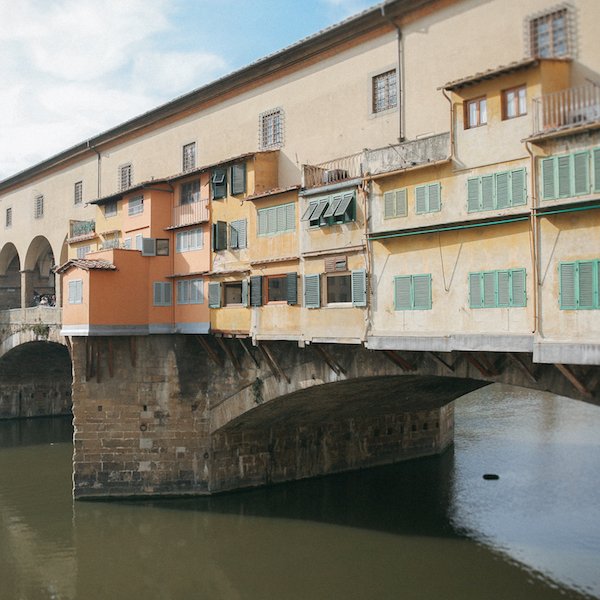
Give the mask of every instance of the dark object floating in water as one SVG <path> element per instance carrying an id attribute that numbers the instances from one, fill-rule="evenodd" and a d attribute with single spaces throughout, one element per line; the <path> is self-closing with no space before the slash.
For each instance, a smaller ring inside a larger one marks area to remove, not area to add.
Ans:
<path id="1" fill-rule="evenodd" d="M 488 480 L 497 480 L 499 479 L 499 475 L 490 473 L 487 473 L 483 475 L 483 479 Z"/>

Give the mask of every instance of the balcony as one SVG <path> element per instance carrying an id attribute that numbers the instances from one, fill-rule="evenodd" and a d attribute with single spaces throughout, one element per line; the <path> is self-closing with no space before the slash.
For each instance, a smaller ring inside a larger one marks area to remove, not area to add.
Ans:
<path id="1" fill-rule="evenodd" d="M 90 238 L 95 237 L 95 220 L 90 220 L 88 221 L 70 221 L 69 237 L 69 241 L 81 240 Z"/>
<path id="2" fill-rule="evenodd" d="M 357 178 L 362 176 L 362 153 L 358 153 L 315 165 L 303 165 L 303 188 L 309 188 L 319 187 Z"/>
<path id="3" fill-rule="evenodd" d="M 173 208 L 172 223 L 171 227 L 178 227 L 200 223 L 208 221 L 209 217 L 208 205 L 208 201 L 205 199 L 199 201 L 181 204 Z"/>
<path id="4" fill-rule="evenodd" d="M 579 126 L 583 126 L 600 120 L 600 86 L 591 83 L 586 85 L 574 88 L 570 88 L 549 94 L 533 99 L 533 135 L 536 136 L 562 129 L 568 129 Z"/>

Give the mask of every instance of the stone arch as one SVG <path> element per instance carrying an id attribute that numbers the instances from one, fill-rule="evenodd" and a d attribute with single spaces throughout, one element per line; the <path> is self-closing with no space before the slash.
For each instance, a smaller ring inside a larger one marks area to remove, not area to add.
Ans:
<path id="1" fill-rule="evenodd" d="M 0 252 L 0 310 L 19 308 L 21 304 L 21 261 L 17 249 L 14 244 L 9 242 L 5 244 Z"/>
<path id="2" fill-rule="evenodd" d="M 25 275 L 21 282 L 25 284 L 25 289 L 22 295 L 23 302 L 25 306 L 34 306 L 39 302 L 39 298 L 47 297 L 52 303 L 56 293 L 55 284 L 55 275 L 52 268 L 56 265 L 53 250 L 51 244 L 45 236 L 37 236 L 31 241 L 27 251 L 23 267 L 23 271 Z"/>

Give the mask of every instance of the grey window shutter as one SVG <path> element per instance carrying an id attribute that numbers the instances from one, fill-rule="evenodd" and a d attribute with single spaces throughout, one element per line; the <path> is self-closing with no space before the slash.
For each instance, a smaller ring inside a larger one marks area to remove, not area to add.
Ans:
<path id="1" fill-rule="evenodd" d="M 286 209 L 285 205 L 276 207 L 276 227 L 275 232 L 281 232 L 286 230 L 286 221 L 287 223 L 286 214 Z"/>
<path id="2" fill-rule="evenodd" d="M 575 195 L 590 194 L 589 167 L 589 151 L 574 153 L 573 160 L 574 181 L 573 190 Z"/>
<path id="3" fill-rule="evenodd" d="M 511 306 L 520 307 L 526 307 L 526 269 L 516 269 L 511 271 Z"/>
<path id="4" fill-rule="evenodd" d="M 487 308 L 495 307 L 497 303 L 496 296 L 496 272 L 484 272 L 482 277 L 483 279 L 483 306 Z"/>
<path id="5" fill-rule="evenodd" d="M 395 194 L 392 190 L 388 192 L 385 192 L 383 196 L 384 200 L 384 218 L 388 219 L 396 216 L 395 205 Z"/>
<path id="6" fill-rule="evenodd" d="M 343 200 L 343 196 L 339 195 L 340 196 L 334 196 L 330 202 L 328 207 L 323 215 L 323 218 L 327 218 L 332 217 Z"/>
<path id="7" fill-rule="evenodd" d="M 431 309 L 432 305 L 431 296 L 431 275 L 428 274 L 424 275 L 413 275 L 413 304 L 415 309 Z"/>
<path id="8" fill-rule="evenodd" d="M 239 247 L 238 236 L 238 231 L 236 225 L 236 221 L 230 223 L 229 228 L 229 247 L 234 249 Z"/>
<path id="9" fill-rule="evenodd" d="M 483 210 L 492 210 L 495 204 L 494 191 L 494 177 L 493 175 L 481 176 L 481 193 L 482 197 L 481 208 Z"/>
<path id="10" fill-rule="evenodd" d="M 468 179 L 467 186 L 467 202 L 468 212 L 474 212 L 480 210 L 480 178 L 472 178 Z"/>
<path id="11" fill-rule="evenodd" d="M 511 171 L 511 205 L 514 206 L 525 204 L 527 200 L 526 173 L 526 169 L 519 169 Z"/>
<path id="12" fill-rule="evenodd" d="M 212 176 L 211 180 L 212 188 L 213 199 L 220 199 L 226 197 L 227 193 L 227 168 L 215 168 L 212 172 Z"/>
<path id="13" fill-rule="evenodd" d="M 238 248 L 247 248 L 247 220 L 243 219 L 238 221 Z"/>
<path id="14" fill-rule="evenodd" d="M 287 303 L 290 305 L 297 305 L 297 272 L 291 273 L 286 273 L 286 285 Z"/>
<path id="15" fill-rule="evenodd" d="M 438 183 L 428 185 L 428 208 L 429 212 L 439 212 L 441 209 L 441 187 L 439 183 Z"/>
<path id="16" fill-rule="evenodd" d="M 593 162 L 593 166 L 594 182 L 593 186 L 594 192 L 600 192 L 600 148 L 595 148 L 592 152 Z"/>
<path id="17" fill-rule="evenodd" d="M 334 217 L 344 216 L 348 212 L 348 216 L 351 220 L 354 212 L 352 203 L 353 203 L 355 195 L 353 191 L 352 193 L 346 193 L 334 212 Z"/>
<path id="18" fill-rule="evenodd" d="M 504 172 L 502 173 L 496 173 L 495 179 L 496 205 L 498 209 L 503 209 L 510 206 L 510 177 L 508 172 Z"/>
<path id="19" fill-rule="evenodd" d="M 214 249 L 218 251 L 221 250 L 225 250 L 227 247 L 227 223 L 223 221 L 218 221 L 214 224 L 215 228 L 214 244 L 215 243 Z"/>
<path id="20" fill-rule="evenodd" d="M 218 282 L 209 282 L 208 287 L 208 293 L 209 299 L 208 304 L 210 308 L 220 308 L 221 304 L 221 284 Z"/>
<path id="21" fill-rule="evenodd" d="M 426 186 L 420 186 L 415 188 L 415 198 L 416 214 L 422 214 L 427 212 L 427 197 Z"/>
<path id="22" fill-rule="evenodd" d="M 577 308 L 577 300 L 575 283 L 576 273 L 576 263 L 563 263 L 559 265 L 560 275 L 560 292 L 559 296 L 561 309 L 572 309 Z"/>
<path id="23" fill-rule="evenodd" d="M 407 216 L 407 189 L 396 190 L 395 197 L 395 214 L 397 217 L 402 216 Z"/>
<path id="24" fill-rule="evenodd" d="M 238 163 L 231 166 L 231 191 L 232 195 L 239 195 L 245 193 L 246 189 L 246 163 Z"/>
<path id="25" fill-rule="evenodd" d="M 244 306 L 248 306 L 248 280 L 243 278 L 242 283 L 242 305 Z"/>
<path id="26" fill-rule="evenodd" d="M 367 277 L 365 268 L 358 270 L 353 270 L 351 273 L 351 280 L 352 302 L 353 306 L 364 307 L 367 303 Z"/>
<path id="27" fill-rule="evenodd" d="M 309 221 L 311 218 L 313 213 L 317 207 L 318 206 L 318 202 L 314 201 L 309 203 L 301 219 L 301 221 Z"/>
<path id="28" fill-rule="evenodd" d="M 542 159 L 541 164 L 542 176 L 541 174 L 542 182 L 542 195 L 545 200 L 556 198 L 555 174 L 556 168 L 556 157 L 551 157 L 549 158 Z"/>
<path id="29" fill-rule="evenodd" d="M 161 305 L 162 303 L 162 286 L 160 282 L 154 282 L 153 285 L 153 304 L 156 305 Z"/>
<path id="30" fill-rule="evenodd" d="M 142 238 L 142 246 L 141 250 L 142 252 L 142 256 L 156 256 L 156 240 L 153 238 Z"/>
<path id="31" fill-rule="evenodd" d="M 304 275 L 304 306 L 307 308 L 320 308 L 320 274 Z"/>
<path id="32" fill-rule="evenodd" d="M 580 261 L 578 264 L 578 308 L 594 308 L 594 261 Z"/>
<path id="33" fill-rule="evenodd" d="M 469 273 L 469 285 L 470 307 L 473 308 L 479 308 L 482 306 L 481 281 L 481 273 Z"/>
<path id="34" fill-rule="evenodd" d="M 266 235 L 268 232 L 268 216 L 267 209 L 260 209 L 258 212 L 258 235 Z"/>
<path id="35" fill-rule="evenodd" d="M 397 276 L 394 281 L 394 302 L 395 310 L 408 310 L 412 308 L 411 292 L 412 284 L 412 280 L 411 276 Z"/>
<path id="36" fill-rule="evenodd" d="M 571 156 L 569 155 L 557 157 L 558 171 L 558 195 L 561 197 L 567 197 L 571 195 Z"/>
<path id="37" fill-rule="evenodd" d="M 497 275 L 498 279 L 498 299 L 497 303 L 499 307 L 507 307 L 511 305 L 510 298 L 511 298 L 510 283 L 511 276 L 508 271 L 498 271 Z"/>
<path id="38" fill-rule="evenodd" d="M 263 291 L 262 276 L 250 276 L 250 302 L 251 306 L 261 306 L 263 303 Z"/>

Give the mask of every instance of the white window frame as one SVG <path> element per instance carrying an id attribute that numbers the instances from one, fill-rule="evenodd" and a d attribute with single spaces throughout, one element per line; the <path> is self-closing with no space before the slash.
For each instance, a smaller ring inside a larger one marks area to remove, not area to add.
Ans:
<path id="1" fill-rule="evenodd" d="M 394 66 L 383 71 L 373 74 L 370 79 L 370 96 L 371 114 L 376 115 L 397 109 L 398 105 L 398 79 L 397 70 Z M 378 82 L 383 81 L 383 85 L 379 89 Z"/>
<path id="2" fill-rule="evenodd" d="M 78 279 L 76 280 L 70 280 L 68 283 L 68 304 L 83 304 L 83 279 Z"/>
<path id="3" fill-rule="evenodd" d="M 163 282 L 159 281 L 157 282 L 153 282 L 152 292 L 153 294 L 153 306 L 172 306 L 172 286 L 171 282 Z"/>
<path id="4" fill-rule="evenodd" d="M 84 259 L 87 253 L 91 252 L 91 246 L 89 245 L 84 245 L 86 246 L 81 246 L 77 247 L 76 251 L 76 255 L 78 259 Z"/>
<path id="5" fill-rule="evenodd" d="M 123 165 L 119 166 L 118 175 L 118 189 L 121 191 L 129 189 L 132 185 L 133 179 L 133 171 L 131 162 Z"/>
<path id="6" fill-rule="evenodd" d="M 284 142 L 284 113 L 283 108 L 279 107 L 264 112 L 259 115 L 259 146 L 262 150 L 282 148 Z"/>
<path id="7" fill-rule="evenodd" d="M 204 243 L 203 236 L 203 228 L 195 228 L 193 229 L 181 231 L 176 233 L 176 252 L 179 253 L 198 250 L 203 248 Z"/>
<path id="8" fill-rule="evenodd" d="M 177 281 L 177 297 L 176 302 L 178 305 L 199 304 L 204 304 L 204 279 L 186 279 Z"/>
<path id="9" fill-rule="evenodd" d="M 135 216 L 143 213 L 144 209 L 144 195 L 140 195 L 130 198 L 128 201 L 128 216 Z"/>
<path id="10" fill-rule="evenodd" d="M 196 141 L 182 145 L 182 172 L 187 172 L 192 170 L 196 168 Z"/>

